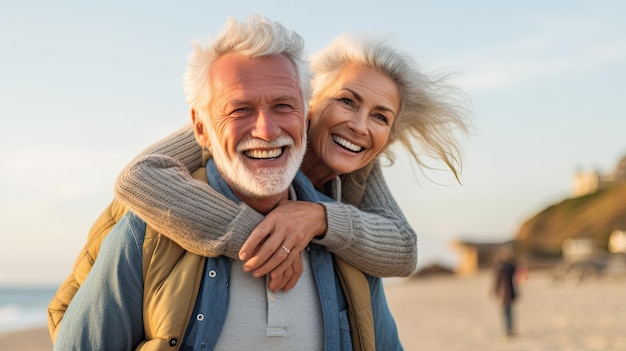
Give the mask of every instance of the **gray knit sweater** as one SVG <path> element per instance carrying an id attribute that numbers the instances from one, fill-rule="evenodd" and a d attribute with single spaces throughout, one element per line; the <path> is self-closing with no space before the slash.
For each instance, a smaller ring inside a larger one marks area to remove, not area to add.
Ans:
<path id="1" fill-rule="evenodd" d="M 190 124 L 146 149 L 122 171 L 116 182 L 115 196 L 153 227 L 189 251 L 208 257 L 223 255 L 237 259 L 239 250 L 252 230 L 262 221 L 263 216 L 243 203 L 238 205 L 224 197 L 207 184 L 193 179 L 190 174 L 202 165 L 202 151 L 195 138 Z M 416 235 L 392 196 L 384 180 L 377 161 L 371 166 L 346 176 L 342 200 L 359 206 L 359 208 L 339 202 L 321 203 L 327 210 L 327 231 L 324 238 L 313 240 L 364 272 L 377 277 L 407 276 L 415 271 L 417 260 Z M 323 192 L 337 199 L 336 189 L 340 188 L 339 178 L 324 187 Z M 360 184 L 362 191 L 351 191 Z"/>

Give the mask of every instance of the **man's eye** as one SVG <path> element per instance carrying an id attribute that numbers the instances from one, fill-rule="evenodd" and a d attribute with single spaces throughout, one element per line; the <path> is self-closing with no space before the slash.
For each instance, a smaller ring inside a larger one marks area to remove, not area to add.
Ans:
<path id="1" fill-rule="evenodd" d="M 347 105 L 350 106 L 354 106 L 354 103 L 352 99 L 348 98 L 338 98 L 338 101 L 342 102 L 342 103 Z"/>
<path id="2" fill-rule="evenodd" d="M 232 110 L 230 114 L 239 115 L 243 114 L 248 113 L 251 109 L 247 107 L 243 107 L 241 108 L 237 108 L 233 110 Z"/>
<path id="3" fill-rule="evenodd" d="M 291 105 L 287 104 L 277 104 L 275 107 L 275 109 L 283 110 L 288 109 L 290 110 L 293 109 Z"/>

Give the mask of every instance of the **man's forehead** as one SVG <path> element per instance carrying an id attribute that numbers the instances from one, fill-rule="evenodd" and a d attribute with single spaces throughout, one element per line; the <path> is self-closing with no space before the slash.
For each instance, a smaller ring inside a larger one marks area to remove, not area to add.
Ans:
<path id="1" fill-rule="evenodd" d="M 297 72 L 292 62 L 283 55 L 255 59 L 234 55 L 225 55 L 214 63 L 210 72 L 210 81 L 212 85 L 212 90 L 215 97 L 222 100 L 235 100 L 244 101 L 261 99 L 266 100 L 302 99 L 302 94 L 299 84 Z"/>
<path id="2" fill-rule="evenodd" d="M 298 84 L 298 72 L 293 62 L 283 55 L 278 55 L 259 58 L 250 58 L 239 55 L 229 54 L 221 57 L 212 64 L 209 73 L 210 80 L 217 84 L 272 84 L 273 81 L 284 84 Z"/>

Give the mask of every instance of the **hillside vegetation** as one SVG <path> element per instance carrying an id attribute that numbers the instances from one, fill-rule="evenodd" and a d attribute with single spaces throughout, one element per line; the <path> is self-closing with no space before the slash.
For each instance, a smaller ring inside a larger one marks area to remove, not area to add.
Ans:
<path id="1" fill-rule="evenodd" d="M 557 204 L 548 207 L 527 221 L 521 226 L 517 236 L 519 247 L 522 251 L 530 254 L 546 256 L 560 255 L 562 242 L 568 238 L 592 238 L 599 248 L 606 250 L 609 236 L 614 229 L 626 230 L 626 182 L 597 192 L 576 198 L 567 199 Z"/>

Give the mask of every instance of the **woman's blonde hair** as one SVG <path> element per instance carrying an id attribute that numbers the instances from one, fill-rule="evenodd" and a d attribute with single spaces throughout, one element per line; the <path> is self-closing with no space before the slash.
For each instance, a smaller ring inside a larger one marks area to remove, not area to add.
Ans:
<path id="1" fill-rule="evenodd" d="M 426 164 L 424 158 L 429 157 L 440 159 L 450 168 L 458 182 L 462 163 L 457 137 L 459 131 L 465 136 L 469 131 L 469 122 L 467 118 L 471 115 L 467 97 L 461 90 L 446 84 L 444 78 L 432 78 L 420 71 L 415 61 L 409 56 L 393 49 L 381 41 L 371 40 L 343 34 L 332 41 L 330 45 L 313 56 L 311 60 L 311 69 L 313 73 L 312 91 L 312 101 L 317 101 L 342 68 L 351 63 L 371 68 L 388 76 L 397 84 L 401 93 L 401 106 L 391 130 L 388 145 L 398 142 L 404 147 L 421 167 L 433 168 Z M 392 164 L 396 156 L 388 146 L 383 153 Z"/>

